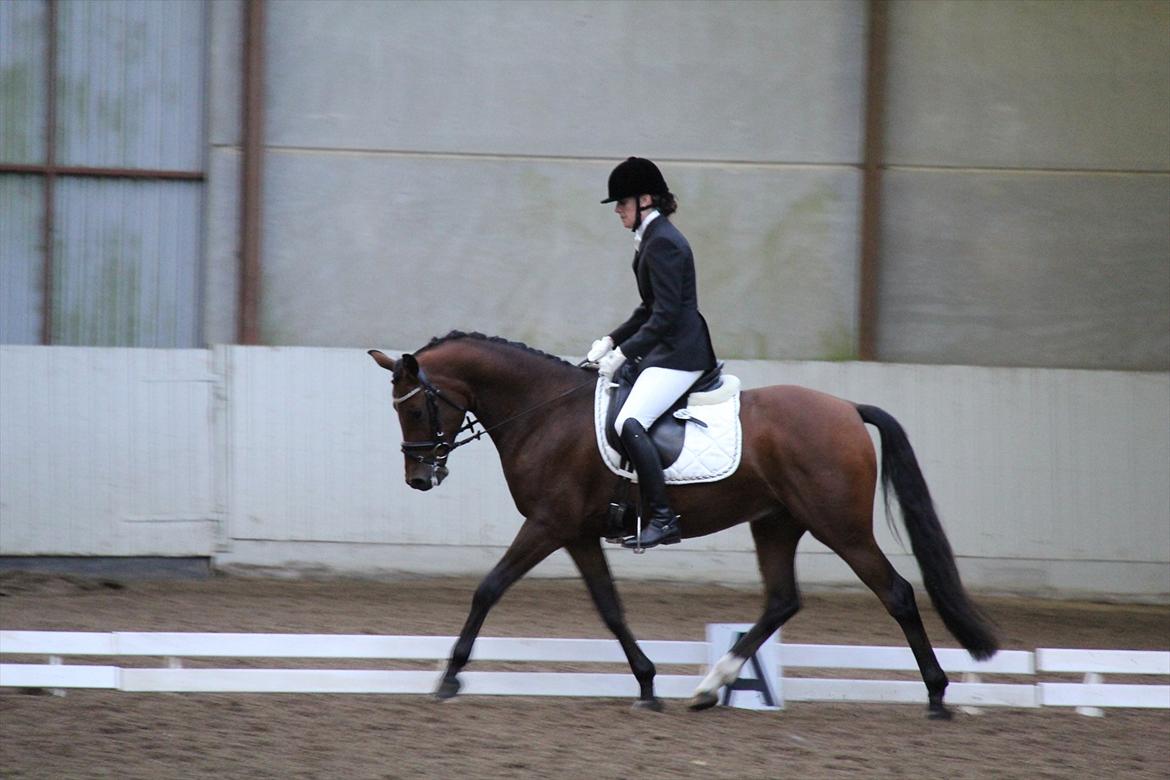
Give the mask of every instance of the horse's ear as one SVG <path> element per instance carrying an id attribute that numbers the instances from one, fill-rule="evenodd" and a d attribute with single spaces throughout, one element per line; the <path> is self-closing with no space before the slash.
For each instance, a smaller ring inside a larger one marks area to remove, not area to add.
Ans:
<path id="1" fill-rule="evenodd" d="M 386 370 L 393 371 L 394 367 L 394 360 L 378 350 L 371 349 L 367 352 L 376 362 L 380 366 Z"/>
<path id="2" fill-rule="evenodd" d="M 407 375 L 413 378 L 417 377 L 419 373 L 419 365 L 415 356 L 409 353 L 404 353 L 401 359 L 402 366 Z"/>

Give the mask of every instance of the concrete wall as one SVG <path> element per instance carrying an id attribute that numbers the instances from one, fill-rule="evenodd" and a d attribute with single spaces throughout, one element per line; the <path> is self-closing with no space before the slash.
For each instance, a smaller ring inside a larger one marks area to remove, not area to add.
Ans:
<path id="1" fill-rule="evenodd" d="M 1170 358 L 1170 73 L 1170 4 L 1154 2 L 898 2 L 891 5 L 889 93 L 883 228 L 885 238 L 880 301 L 879 353 L 884 360 L 1100 368 L 1165 369 Z"/>
<path id="2" fill-rule="evenodd" d="M 329 3 L 270 3 L 265 212 L 263 331 L 268 344 L 361 345 L 385 340 L 417 345 L 456 326 L 499 334 L 569 353 L 624 320 L 637 300 L 628 268 L 633 243 L 603 199 L 608 171 L 633 152 L 659 159 L 682 205 L 678 220 L 698 253 L 704 310 L 721 325 L 716 341 L 722 355 L 830 357 L 851 354 L 856 315 L 856 240 L 863 19 L 857 2 L 685 4 L 590 3 L 349 3 L 341 10 Z M 228 102 L 239 98 L 231 89 L 213 90 L 212 214 L 234 214 L 235 151 Z M 230 335 L 234 313 L 220 273 L 210 287 L 209 332 Z M 213 8 L 226 46 L 239 9 Z M 231 231 L 212 225 L 219 252 L 228 250 Z M 217 80 L 231 77 L 227 58 L 213 72 Z M 742 306 L 748 290 L 759 291 L 758 306 Z M 212 267 L 231 268 L 213 256 Z"/>
<path id="3" fill-rule="evenodd" d="M 627 265 L 633 248 L 608 208 L 598 204 L 611 165 L 632 152 L 658 159 L 681 202 L 677 221 L 697 250 L 701 304 L 724 358 L 843 359 L 855 354 L 866 3 L 828 1 L 747 3 L 439 2 L 269 3 L 262 329 L 267 344 L 361 346 L 386 341 L 415 346 L 454 327 L 482 330 L 571 355 L 623 319 L 636 301 Z M 1170 360 L 1170 7 L 1161 2 L 937 2 L 890 2 L 882 269 L 879 286 L 878 357 L 895 361 L 1166 370 Z M 212 3 L 206 332 L 211 342 L 235 339 L 240 5 Z"/>
<path id="4" fill-rule="evenodd" d="M 0 346 L 0 555 L 212 556 L 217 566 L 244 571 L 252 567 L 386 576 L 404 573 L 482 575 L 496 562 L 520 525 L 491 442 L 479 441 L 454 453 L 451 476 L 439 489 L 423 494 L 406 488 L 388 377 L 359 349 L 217 347 L 212 351 L 47 348 Z M 981 589 L 1051 594 L 1111 594 L 1134 598 L 1170 599 L 1170 374 L 845 363 L 734 361 L 730 367 L 748 387 L 791 382 L 884 407 L 900 419 L 912 439 L 967 583 Z M 756 583 L 758 576 L 749 532 L 741 527 L 642 556 L 611 548 L 610 563 L 620 577 Z M 797 567 L 803 585 L 860 585 L 836 556 L 809 538 L 802 545 Z M 917 564 L 887 530 L 880 503 L 875 501 L 875 529 L 880 543 L 905 577 L 918 580 Z M 535 576 L 574 576 L 568 557 L 560 553 L 536 568 Z"/>
<path id="5" fill-rule="evenodd" d="M 349 16 L 315 3 L 272 5 L 269 142 L 263 331 L 271 344 L 369 344 L 391 336 L 400 343 L 420 343 L 455 326 L 499 334 L 569 353 L 623 321 L 637 301 L 627 265 L 633 249 L 610 207 L 598 205 L 610 167 L 632 152 L 661 159 L 684 208 L 678 219 L 699 255 L 704 307 L 722 326 L 716 342 L 724 355 L 825 355 L 850 337 L 855 317 L 855 240 L 861 24 L 853 3 L 642 5 L 553 2 L 436 7 L 426 4 L 356 4 Z M 784 334 L 772 332 L 778 321 L 739 304 L 753 287 L 770 296 L 769 306 L 800 305 Z"/>

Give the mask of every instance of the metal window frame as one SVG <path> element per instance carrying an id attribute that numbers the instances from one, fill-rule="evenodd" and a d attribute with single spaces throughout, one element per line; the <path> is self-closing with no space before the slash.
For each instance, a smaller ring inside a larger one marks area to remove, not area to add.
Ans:
<path id="1" fill-rule="evenodd" d="M 56 179 L 61 176 L 114 178 L 123 179 L 206 181 L 206 173 L 202 171 L 61 165 L 57 161 L 57 83 L 59 74 L 57 45 L 58 37 L 58 0 L 46 0 L 45 108 L 44 151 L 42 163 L 24 164 L 0 162 L 0 174 L 15 174 L 41 176 L 43 181 L 42 196 L 41 251 L 42 271 L 41 279 L 42 297 L 42 309 L 40 341 L 43 346 L 53 344 L 53 303 L 54 263 L 53 242 L 55 231 L 55 199 Z"/>

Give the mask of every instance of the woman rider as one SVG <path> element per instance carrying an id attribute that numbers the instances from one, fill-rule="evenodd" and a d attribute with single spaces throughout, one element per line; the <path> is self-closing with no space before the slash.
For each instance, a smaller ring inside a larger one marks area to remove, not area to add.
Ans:
<path id="1" fill-rule="evenodd" d="M 657 166 L 648 159 L 631 157 L 616 166 L 608 179 L 608 196 L 602 203 L 613 203 L 623 226 L 633 232 L 637 248 L 633 265 L 641 301 L 629 319 L 606 336 L 594 342 L 586 359 L 599 364 L 599 373 L 610 379 L 627 360 L 636 366 L 637 380 L 616 418 L 615 428 L 636 471 L 644 509 L 650 515 L 643 528 L 639 545 L 645 548 L 680 542 L 679 518 L 667 503 L 662 462 L 647 432 L 656 420 L 680 398 L 704 372 L 715 367 L 716 361 L 707 325 L 697 308 L 696 277 L 692 251 L 685 237 L 668 219 L 678 206 Z M 639 542 L 629 538 L 623 546 L 638 547 Z"/>

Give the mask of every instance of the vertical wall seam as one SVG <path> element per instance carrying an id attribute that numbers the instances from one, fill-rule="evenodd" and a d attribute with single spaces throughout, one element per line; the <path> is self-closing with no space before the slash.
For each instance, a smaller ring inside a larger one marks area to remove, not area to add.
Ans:
<path id="1" fill-rule="evenodd" d="M 881 234 L 881 193 L 883 160 L 888 0 L 868 0 L 864 135 L 859 265 L 858 314 L 858 355 L 862 361 L 877 360 L 878 302 L 878 277 L 880 272 Z"/>

